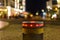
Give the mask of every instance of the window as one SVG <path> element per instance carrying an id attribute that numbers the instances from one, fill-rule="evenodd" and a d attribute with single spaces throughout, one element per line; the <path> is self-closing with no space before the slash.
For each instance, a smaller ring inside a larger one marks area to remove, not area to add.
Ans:
<path id="1" fill-rule="evenodd" d="M 57 4 L 57 0 L 52 0 L 52 4 L 55 5 Z"/>

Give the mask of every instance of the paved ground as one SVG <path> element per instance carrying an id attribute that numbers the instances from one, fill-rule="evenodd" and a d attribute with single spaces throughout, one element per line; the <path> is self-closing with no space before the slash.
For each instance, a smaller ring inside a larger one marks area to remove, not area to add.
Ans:
<path id="1" fill-rule="evenodd" d="M 46 25 L 45 29 L 44 30 L 44 40 L 60 40 L 60 25 L 56 26 L 58 25 L 53 26 L 55 25 Z"/>
<path id="2" fill-rule="evenodd" d="M 8 26 L 7 27 L 0 30 L 0 40 L 22 40 L 22 30 L 21 25 L 17 24 L 12 24 Z"/>
<path id="3" fill-rule="evenodd" d="M 11 22 L 10 20 L 10 25 L 9 25 L 6 27 L 2 29 L 0 29 L 0 40 L 23 40 L 22 29 L 21 23 L 20 25 L 18 21 L 18 23 L 14 22 Z M 46 24 L 48 25 L 44 25 L 47 27 L 44 27 L 44 38 L 43 36 L 44 40 L 60 40 L 60 25 L 56 25 L 52 24 L 54 25 L 50 24 Z"/>

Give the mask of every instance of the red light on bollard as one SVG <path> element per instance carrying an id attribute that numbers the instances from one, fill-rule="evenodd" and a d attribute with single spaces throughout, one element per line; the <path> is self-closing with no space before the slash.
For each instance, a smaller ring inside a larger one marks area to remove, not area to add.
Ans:
<path id="1" fill-rule="evenodd" d="M 39 26 L 44 26 L 44 24 L 39 24 Z"/>
<path id="2" fill-rule="evenodd" d="M 33 27 L 32 23 L 31 25 L 30 23 L 30 27 Z"/>
<path id="3" fill-rule="evenodd" d="M 27 27 L 29 25 L 25 24 L 22 24 L 22 26 Z"/>
<path id="4" fill-rule="evenodd" d="M 24 24 L 21 25 L 24 26 Z"/>
<path id="5" fill-rule="evenodd" d="M 40 24 L 36 24 L 36 27 L 40 26 L 38 25 Z"/>

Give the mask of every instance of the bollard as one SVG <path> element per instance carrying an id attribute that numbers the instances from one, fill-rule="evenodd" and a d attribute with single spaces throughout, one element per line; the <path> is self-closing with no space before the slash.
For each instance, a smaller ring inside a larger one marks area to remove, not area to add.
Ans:
<path id="1" fill-rule="evenodd" d="M 43 40 L 44 27 L 44 21 L 24 21 L 22 22 L 23 32 L 23 40 Z"/>

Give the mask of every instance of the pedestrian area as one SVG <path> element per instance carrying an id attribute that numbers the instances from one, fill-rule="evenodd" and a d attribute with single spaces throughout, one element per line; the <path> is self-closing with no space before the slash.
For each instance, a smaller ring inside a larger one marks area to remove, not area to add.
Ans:
<path id="1" fill-rule="evenodd" d="M 8 26 L 2 29 L 0 29 L 0 40 L 23 40 L 22 28 L 21 24 L 9 24 Z M 46 40 L 60 40 L 60 25 L 55 25 L 47 24 L 46 26 L 45 24 L 44 30 L 44 34 L 43 39 Z"/>
<path id="2" fill-rule="evenodd" d="M 44 30 L 44 40 L 60 40 L 60 25 L 46 25 L 45 29 Z"/>

